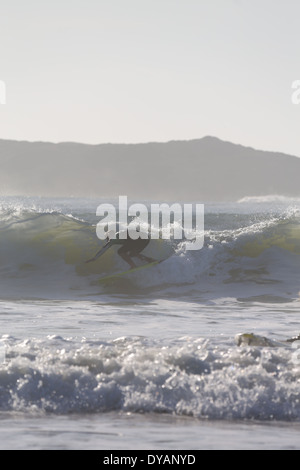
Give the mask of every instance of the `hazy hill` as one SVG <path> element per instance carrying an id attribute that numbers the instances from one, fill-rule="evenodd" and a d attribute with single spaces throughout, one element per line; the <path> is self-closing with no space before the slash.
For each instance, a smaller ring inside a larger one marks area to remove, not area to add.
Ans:
<path id="1" fill-rule="evenodd" d="M 274 194 L 289 196 L 300 196 L 300 158 L 279 153 L 265 152 L 219 140 L 213 137 L 206 137 L 202 139 L 189 141 L 173 141 L 165 143 L 130 144 L 112 144 L 90 145 L 74 143 L 59 143 L 31 142 L 0 140 L 0 194 L 17 195 L 110 197 L 122 195 L 141 201 L 145 199 L 153 200 L 194 201 L 202 202 L 228 200 L 234 201 L 245 196 L 257 196 Z"/>

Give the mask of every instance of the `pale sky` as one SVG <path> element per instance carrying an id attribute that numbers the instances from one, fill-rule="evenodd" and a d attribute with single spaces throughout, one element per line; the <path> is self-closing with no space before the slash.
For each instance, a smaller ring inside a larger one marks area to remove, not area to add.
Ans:
<path id="1" fill-rule="evenodd" d="M 300 0 L 31 0 L 0 0 L 0 80 L 6 84 L 6 104 L 0 104 L 0 138 L 33 141 L 100 143 L 128 143 L 195 139 L 208 135 L 261 149 L 280 151 L 300 156 L 300 106 L 292 103 L 292 83 L 300 78 Z"/>

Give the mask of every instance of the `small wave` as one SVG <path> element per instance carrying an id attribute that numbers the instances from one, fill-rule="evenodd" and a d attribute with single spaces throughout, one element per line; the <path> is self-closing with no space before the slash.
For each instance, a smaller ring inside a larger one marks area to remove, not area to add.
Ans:
<path id="1" fill-rule="evenodd" d="M 263 196 L 246 196 L 242 198 L 237 201 L 239 204 L 247 203 L 264 204 L 276 203 L 285 204 L 289 204 L 298 203 L 298 205 L 300 201 L 300 197 L 291 197 L 279 195 L 267 195 Z"/>

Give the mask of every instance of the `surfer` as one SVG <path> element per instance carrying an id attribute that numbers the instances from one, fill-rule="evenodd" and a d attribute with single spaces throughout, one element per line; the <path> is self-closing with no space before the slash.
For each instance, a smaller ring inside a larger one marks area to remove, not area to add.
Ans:
<path id="1" fill-rule="evenodd" d="M 125 240 L 113 239 L 108 241 L 107 243 L 113 245 L 121 245 L 117 252 L 122 259 L 129 264 L 131 268 L 135 268 L 137 266 L 132 259 L 134 256 L 142 261 L 146 261 L 148 263 L 156 261 L 149 257 L 148 257 L 141 253 L 148 245 L 151 239 L 143 239 L 139 238 L 136 240 L 129 238 Z"/>
<path id="2" fill-rule="evenodd" d="M 148 245 L 150 241 L 150 238 L 145 239 L 139 238 L 135 240 L 129 237 L 128 235 L 126 239 L 119 239 L 119 233 L 116 233 L 117 237 L 113 239 L 107 235 L 107 241 L 103 248 L 95 255 L 95 257 L 85 262 L 87 263 L 93 261 L 94 261 L 110 247 L 114 245 L 121 245 L 117 252 L 122 259 L 129 264 L 132 269 L 137 267 L 132 258 L 136 257 L 142 261 L 146 261 L 148 263 L 155 262 L 156 260 L 147 256 L 141 253 Z"/>

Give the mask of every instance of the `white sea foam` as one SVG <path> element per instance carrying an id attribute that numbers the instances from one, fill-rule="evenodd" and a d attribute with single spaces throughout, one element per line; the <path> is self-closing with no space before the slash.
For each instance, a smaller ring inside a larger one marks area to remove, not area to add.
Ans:
<path id="1" fill-rule="evenodd" d="M 40 413 L 50 412 L 55 414 L 118 411 L 171 413 L 211 419 L 300 420 L 300 395 L 299 390 L 300 370 L 299 365 L 293 361 L 293 349 L 288 345 L 276 348 L 238 347 L 233 344 L 229 347 L 219 347 L 204 339 L 190 340 L 185 337 L 172 346 L 132 337 L 106 342 L 81 344 L 59 337 L 52 337 L 48 339 L 19 341 L 10 339 L 7 344 L 6 363 L 0 366 L 1 411 Z"/>

